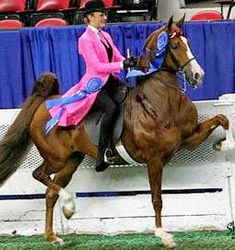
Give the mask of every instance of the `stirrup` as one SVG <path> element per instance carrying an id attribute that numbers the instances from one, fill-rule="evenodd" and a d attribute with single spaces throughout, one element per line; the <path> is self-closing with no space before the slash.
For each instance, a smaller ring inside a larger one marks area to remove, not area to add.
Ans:
<path id="1" fill-rule="evenodd" d="M 109 164 L 113 164 L 115 163 L 114 159 L 115 161 L 115 155 L 112 149 L 111 148 L 107 148 L 105 151 L 104 156 L 104 162 L 108 163 Z"/>

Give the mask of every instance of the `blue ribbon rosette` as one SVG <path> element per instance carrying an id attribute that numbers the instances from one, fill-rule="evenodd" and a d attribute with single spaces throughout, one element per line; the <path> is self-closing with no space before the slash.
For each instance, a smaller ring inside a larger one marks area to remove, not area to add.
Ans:
<path id="1" fill-rule="evenodd" d="M 157 50 L 155 54 L 155 59 L 152 63 L 153 65 L 156 69 L 157 71 L 160 68 L 163 62 L 167 47 L 168 43 L 168 34 L 164 31 L 160 33 L 157 40 Z"/>
<path id="2" fill-rule="evenodd" d="M 64 111 L 65 111 L 66 105 L 79 101 L 89 96 L 90 94 L 100 90 L 102 88 L 103 84 L 102 80 L 101 79 L 97 77 L 92 77 L 88 82 L 85 88 L 76 92 L 73 96 L 63 97 L 51 100 L 46 101 L 46 107 L 49 109 L 56 107 L 61 106 L 61 108 L 59 112 L 47 122 L 45 129 L 46 134 L 58 123 Z"/>

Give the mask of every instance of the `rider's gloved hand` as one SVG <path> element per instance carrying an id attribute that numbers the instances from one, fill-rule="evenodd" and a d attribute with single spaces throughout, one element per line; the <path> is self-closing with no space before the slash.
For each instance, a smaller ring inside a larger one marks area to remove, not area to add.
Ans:
<path id="1" fill-rule="evenodd" d="M 123 68 L 126 69 L 136 66 L 137 62 L 137 58 L 136 58 L 132 56 L 131 57 L 124 60 L 123 63 Z"/>

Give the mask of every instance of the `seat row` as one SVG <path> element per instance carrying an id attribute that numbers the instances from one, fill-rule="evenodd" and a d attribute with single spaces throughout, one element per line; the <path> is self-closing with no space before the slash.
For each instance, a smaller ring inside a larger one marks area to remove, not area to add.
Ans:
<path id="1" fill-rule="evenodd" d="M 73 24 L 79 24 L 83 23 L 83 10 L 85 5 L 89 0 L 0 0 L 0 22 L 5 24 L 6 26 L 14 22 L 15 23 L 22 24 L 22 26 L 38 26 L 38 23 L 43 20 L 49 18 L 51 23 L 55 22 L 55 19 L 61 19 L 65 21 L 58 21 L 58 24 L 64 25 Z M 124 1 L 118 0 L 104 0 L 105 5 L 108 13 L 108 22 L 112 22 L 121 21 L 122 16 L 129 15 L 136 15 L 140 14 L 144 16 L 148 15 L 152 19 L 156 19 L 157 15 L 157 11 L 156 10 L 158 1 L 152 0 L 128 0 Z M 44 23 L 47 21 L 43 21 Z"/>

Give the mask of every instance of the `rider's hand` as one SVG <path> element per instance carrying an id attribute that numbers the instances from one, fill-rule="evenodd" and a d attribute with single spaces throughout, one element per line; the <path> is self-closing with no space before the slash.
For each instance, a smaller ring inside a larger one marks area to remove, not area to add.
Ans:
<path id="1" fill-rule="evenodd" d="M 137 62 L 137 58 L 136 58 L 132 56 L 131 57 L 124 60 L 123 63 L 123 67 L 124 69 L 128 69 L 128 68 L 136 66 Z"/>

